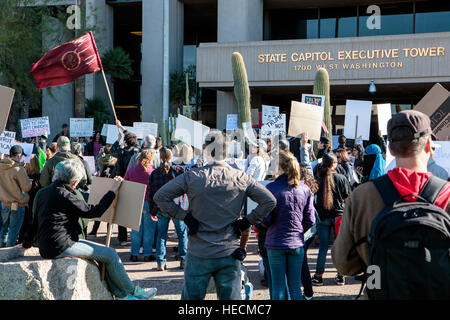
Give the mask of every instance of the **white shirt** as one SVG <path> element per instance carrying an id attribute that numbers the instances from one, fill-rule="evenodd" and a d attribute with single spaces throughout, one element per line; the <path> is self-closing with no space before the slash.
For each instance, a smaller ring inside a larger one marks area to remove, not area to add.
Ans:
<path id="1" fill-rule="evenodd" d="M 258 156 L 254 156 L 251 160 L 247 169 L 246 168 L 246 173 L 254 178 L 255 180 L 260 181 L 264 181 L 264 179 L 266 175 L 267 170 L 267 166 L 265 161 L 262 157 Z"/>

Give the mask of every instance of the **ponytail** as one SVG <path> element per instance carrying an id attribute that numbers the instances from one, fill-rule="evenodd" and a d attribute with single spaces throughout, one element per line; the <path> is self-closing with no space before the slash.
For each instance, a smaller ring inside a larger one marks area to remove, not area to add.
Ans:
<path id="1" fill-rule="evenodd" d="M 288 184 L 291 186 L 298 186 L 300 181 L 301 176 L 300 173 L 300 166 L 297 160 L 291 152 L 284 151 L 280 151 L 279 155 L 280 163 L 280 167 L 284 174 L 286 174 L 288 178 Z"/>
<path id="2" fill-rule="evenodd" d="M 172 158 L 172 154 L 171 150 L 166 147 L 162 147 L 160 150 L 160 169 L 163 175 L 164 175 L 168 174 L 171 168 L 171 165 L 169 164 L 169 160 L 170 162 Z"/>
<path id="3" fill-rule="evenodd" d="M 325 153 L 322 159 L 322 163 L 318 171 L 319 181 L 320 186 L 323 187 L 319 190 L 322 195 L 322 206 L 327 210 L 332 210 L 334 202 L 333 196 L 333 192 L 335 189 L 335 185 L 333 175 L 333 164 L 337 163 L 337 159 L 335 155 L 331 153 Z"/>

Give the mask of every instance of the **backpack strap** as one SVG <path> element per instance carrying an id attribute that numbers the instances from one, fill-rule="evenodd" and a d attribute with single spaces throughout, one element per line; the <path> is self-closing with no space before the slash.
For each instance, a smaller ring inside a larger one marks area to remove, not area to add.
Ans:
<path id="1" fill-rule="evenodd" d="M 387 174 L 384 175 L 372 181 L 377 189 L 377 190 L 382 198 L 386 206 L 388 206 L 392 204 L 401 198 L 397 190 Z"/>
<path id="2" fill-rule="evenodd" d="M 432 204 L 434 204 L 438 197 L 441 192 L 447 183 L 448 182 L 435 176 L 431 176 L 427 181 L 420 193 L 421 194 L 419 195 Z"/>

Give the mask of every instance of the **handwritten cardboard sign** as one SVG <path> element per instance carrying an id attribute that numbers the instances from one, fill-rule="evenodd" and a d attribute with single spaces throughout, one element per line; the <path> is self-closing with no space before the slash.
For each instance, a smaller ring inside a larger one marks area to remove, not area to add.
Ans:
<path id="1" fill-rule="evenodd" d="M 94 119 L 92 118 L 70 118 L 70 137 L 89 137 L 93 135 L 94 125 Z"/>
<path id="2" fill-rule="evenodd" d="M 45 130 L 47 133 L 47 135 L 50 135 L 50 127 L 49 120 L 48 116 L 44 116 L 46 117 L 43 117 L 23 119 L 20 120 L 21 124 L 22 136 L 23 138 L 36 137 L 41 136 Z"/>
<path id="3" fill-rule="evenodd" d="M 112 205 L 101 217 L 94 220 L 115 224 L 138 231 L 140 226 L 142 212 L 147 185 L 129 181 L 123 181 L 118 192 L 115 210 Z M 107 192 L 111 190 L 114 183 L 113 179 L 98 177 L 93 177 L 93 181 L 88 201 L 89 204 L 98 204 L 99 202 Z"/>
<path id="4" fill-rule="evenodd" d="M 273 118 L 263 125 L 260 132 L 260 137 L 264 139 L 267 139 L 272 137 L 276 135 L 279 135 L 286 136 L 286 114 L 279 114 L 279 115 Z"/>
<path id="5" fill-rule="evenodd" d="M 226 130 L 230 130 L 230 131 L 239 129 L 238 128 L 238 114 L 228 114 L 227 117 L 226 126 Z"/>
<path id="6" fill-rule="evenodd" d="M 264 125 L 274 118 L 279 115 L 279 107 L 276 106 L 262 105 L 262 125 Z"/>
<path id="7" fill-rule="evenodd" d="M 1 133 L 0 134 L 0 153 L 5 154 L 9 154 L 10 149 L 15 140 L 16 134 L 15 132 L 5 131 Z"/>
<path id="8" fill-rule="evenodd" d="M 324 107 L 316 106 L 296 101 L 292 101 L 291 106 L 291 114 L 290 118 L 289 125 L 288 135 L 294 137 L 298 136 L 304 132 L 308 132 L 309 138 L 313 140 L 319 141 L 321 136 L 322 123 L 323 119 Z"/>
<path id="9" fill-rule="evenodd" d="M 142 139 L 146 136 L 150 134 L 154 136 L 155 138 L 158 137 L 158 125 L 157 123 L 145 122 L 133 122 L 133 127 L 138 139 Z"/>
<path id="10" fill-rule="evenodd" d="M 0 85 L 0 130 L 2 133 L 5 129 L 9 115 L 15 92 L 15 90 L 11 88 L 3 86 Z"/>

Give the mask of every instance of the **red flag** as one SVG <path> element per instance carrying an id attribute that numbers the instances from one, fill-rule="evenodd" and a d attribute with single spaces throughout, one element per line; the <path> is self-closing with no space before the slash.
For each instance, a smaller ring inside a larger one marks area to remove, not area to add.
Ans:
<path id="1" fill-rule="evenodd" d="M 103 69 L 95 41 L 92 32 L 72 41 L 59 46 L 46 53 L 38 62 L 34 64 L 31 70 L 35 80 L 36 88 L 41 89 L 68 84 L 72 82 L 82 75 L 93 73 Z"/>

